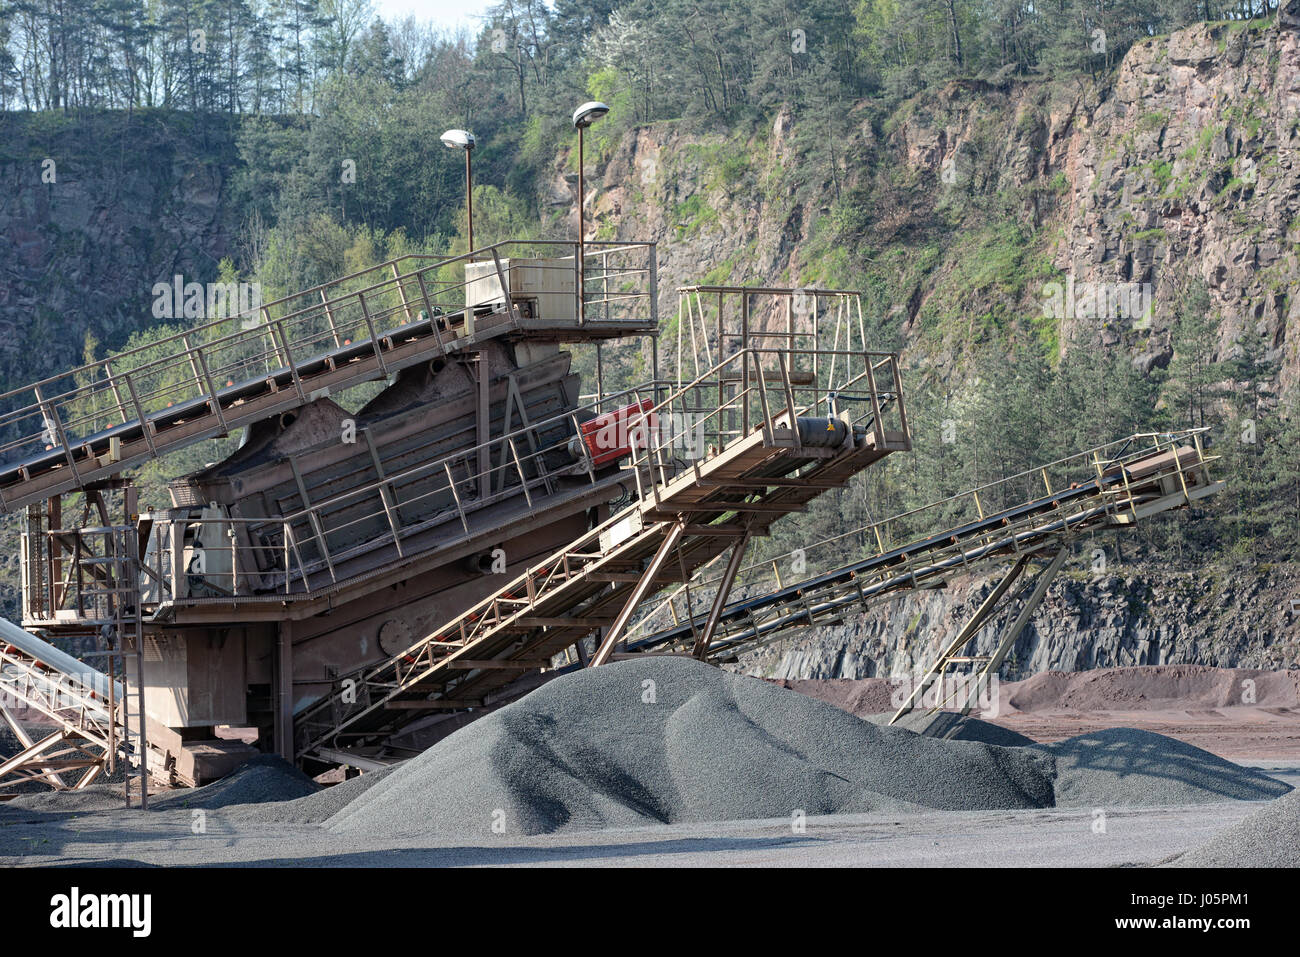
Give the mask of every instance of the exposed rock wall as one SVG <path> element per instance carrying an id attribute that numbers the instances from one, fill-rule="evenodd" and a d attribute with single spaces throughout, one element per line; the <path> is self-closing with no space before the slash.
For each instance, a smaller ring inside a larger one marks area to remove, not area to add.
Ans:
<path id="1" fill-rule="evenodd" d="M 182 117 L 163 122 L 145 113 L 128 122 L 122 116 L 78 118 L 0 114 L 0 388 L 13 388 L 80 364 L 86 332 L 92 332 L 103 345 L 120 346 L 131 332 L 152 323 L 152 285 L 180 274 L 199 283 L 214 280 L 220 259 L 230 254 L 238 216 L 225 200 L 233 147 L 221 132 L 201 133 Z"/>
<path id="2" fill-rule="evenodd" d="M 1221 575 L 1173 570 L 1173 562 L 1158 565 L 1149 561 L 1096 576 L 1067 569 L 1052 583 L 1038 611 L 1022 633 L 1002 673 L 1008 681 L 1049 670 L 1073 671 L 1114 666 L 1169 664 L 1200 664 L 1220 667 L 1293 668 L 1300 664 L 1300 568 L 1243 569 Z M 996 574 L 955 579 L 947 589 L 917 591 L 851 616 L 844 625 L 791 632 L 788 638 L 743 657 L 739 667 L 748 672 L 776 678 L 851 678 L 904 676 L 929 666 L 997 583 Z M 1004 606 L 1005 611 L 968 646 L 966 654 L 987 656 L 998 645 L 1000 630 L 1015 614 L 1017 605 Z"/>
<path id="3" fill-rule="evenodd" d="M 716 269 L 727 280 L 794 285 L 820 265 L 809 257 L 810 241 L 833 196 L 863 186 L 872 242 L 910 244 L 943 223 L 956 195 L 1011 202 L 1010 218 L 1038 232 L 1041 254 L 1057 274 L 1022 284 L 1006 308 L 1025 317 L 1042 315 L 1045 282 L 1070 277 L 1077 283 L 1151 283 L 1151 322 L 1111 321 L 1070 311 L 1058 333 L 1066 345 L 1077 322 L 1098 323 L 1105 347 L 1124 350 L 1143 371 L 1168 364 L 1179 291 L 1192 276 L 1204 279 L 1220 321 L 1219 354 L 1226 355 L 1245 331 L 1261 335 L 1267 356 L 1279 363 L 1282 390 L 1300 385 L 1300 299 L 1291 293 L 1300 257 L 1300 30 L 1238 23 L 1203 24 L 1134 45 L 1113 77 L 1103 81 L 1024 79 L 955 82 L 907 102 L 888 115 L 869 102 L 853 111 L 854 122 L 824 183 L 801 183 L 809 142 L 797 136 L 798 118 L 785 110 L 745 145 L 716 134 L 689 134 L 674 125 L 635 128 L 622 139 L 588 198 L 594 213 L 589 233 L 660 241 L 661 308 L 666 316 L 677 310 L 674 289 Z M 954 295 L 942 279 L 960 268 L 961 246 L 950 246 L 931 271 L 883 308 L 899 316 L 905 352 L 941 371 L 959 372 L 962 343 L 921 334 L 920 318 L 934 298 Z M 1004 291 L 968 289 L 961 311 L 979 313 Z M 743 154 L 750 165 L 732 179 L 725 164 Z M 969 231 L 988 224 L 972 221 L 952 232 Z"/>

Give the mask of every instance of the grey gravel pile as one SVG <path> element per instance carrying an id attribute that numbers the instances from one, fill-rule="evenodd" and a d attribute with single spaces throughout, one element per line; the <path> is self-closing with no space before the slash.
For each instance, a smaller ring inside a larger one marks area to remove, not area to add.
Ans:
<path id="1" fill-rule="evenodd" d="M 1037 742 L 1018 732 L 979 719 L 950 712 L 939 712 L 932 715 L 918 709 L 903 716 L 892 727 L 905 729 L 924 736 L 952 740 L 976 741 L 1006 747 L 1032 746 Z M 888 726 L 895 712 L 868 715 L 865 719 L 879 726 Z"/>
<path id="2" fill-rule="evenodd" d="M 1052 761 L 1039 751 L 929 738 L 899 729 L 881 728 L 815 699 L 684 658 L 656 657 L 567 674 L 459 731 L 387 776 L 325 822 L 331 831 L 362 836 L 438 834 L 462 839 L 653 823 L 789 817 L 798 809 L 809 815 L 930 808 L 954 810 L 1045 807 L 1052 803 Z"/>
<path id="3" fill-rule="evenodd" d="M 291 800 L 225 807 L 224 812 L 228 818 L 239 824 L 314 824 L 325 821 L 391 773 L 393 768 L 366 773 L 308 795 Z"/>
<path id="4" fill-rule="evenodd" d="M 189 808 L 216 809 L 239 805 L 290 801 L 319 791 L 321 787 L 295 767 L 276 755 L 257 755 L 230 775 L 210 784 L 191 790 L 179 790 L 151 798 L 150 805 L 161 809 Z"/>
<path id="5" fill-rule="evenodd" d="M 0 809 L 47 812 L 52 813 L 80 813 L 116 810 L 126 808 L 122 783 L 94 783 L 79 791 L 55 791 L 45 786 L 0 804 Z"/>
<path id="6" fill-rule="evenodd" d="M 22 745 L 7 724 L 0 720 L 0 758 L 6 758 L 11 757 L 16 754 L 22 749 Z"/>
<path id="7" fill-rule="evenodd" d="M 1230 800 L 1266 800 L 1279 797 L 1292 788 L 1254 769 L 1242 767 L 1192 745 L 1151 732 L 1127 728 L 1112 728 L 1037 747 L 1053 756 L 1056 762 L 1055 803 L 1062 807 L 1093 807 L 1194 804 Z"/>
<path id="8" fill-rule="evenodd" d="M 1175 859 L 1172 863 L 1177 866 L 1273 867 L 1300 867 L 1300 791 L 1292 791 L 1224 831 L 1206 844 Z"/>

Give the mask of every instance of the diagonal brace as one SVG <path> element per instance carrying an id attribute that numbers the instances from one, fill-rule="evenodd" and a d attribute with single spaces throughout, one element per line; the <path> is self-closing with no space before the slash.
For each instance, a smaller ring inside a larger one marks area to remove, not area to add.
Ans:
<path id="1" fill-rule="evenodd" d="M 986 622 L 1024 570 L 1030 557 L 1022 554 L 1017 560 L 1007 574 L 987 597 L 955 638 L 943 651 L 913 690 L 906 701 L 889 722 L 891 726 L 904 715 L 914 710 L 937 677 L 941 678 L 950 659 L 955 656 Z"/>
<path id="2" fill-rule="evenodd" d="M 744 536 L 734 544 L 721 580 L 718 585 L 709 614 L 703 630 L 698 636 L 693 651 L 693 657 L 703 661 L 706 656 L 730 591 L 738 572 L 750 538 L 750 532 L 747 528 Z"/>
<path id="3" fill-rule="evenodd" d="M 996 674 L 1017 639 L 1041 603 L 1051 582 L 1059 571 L 1067 556 L 1068 549 L 1063 546 L 1055 555 L 1047 567 L 1039 576 L 1032 592 L 1026 601 L 1015 621 L 1005 633 L 997 649 L 978 674 L 961 711 L 966 716 L 974 709 L 982 689 L 987 683 L 991 674 Z"/>
<path id="4" fill-rule="evenodd" d="M 621 637 L 636 608 L 654 586 L 667 559 L 673 551 L 685 530 L 685 523 L 680 520 L 671 525 L 665 537 L 639 581 L 635 585 L 628 600 L 616 618 L 590 662 L 591 668 L 605 664 Z"/>

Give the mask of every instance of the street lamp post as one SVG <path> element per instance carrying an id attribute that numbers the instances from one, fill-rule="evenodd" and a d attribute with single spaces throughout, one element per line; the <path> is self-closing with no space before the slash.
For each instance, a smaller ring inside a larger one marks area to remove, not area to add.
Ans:
<path id="1" fill-rule="evenodd" d="M 464 130 L 452 129 L 442 133 L 441 141 L 443 145 L 451 149 L 461 149 L 465 155 L 465 175 L 466 183 L 468 248 L 471 258 L 474 249 L 473 232 L 472 185 L 472 166 L 471 155 L 476 143 L 474 135 Z"/>
<path id="2" fill-rule="evenodd" d="M 578 203 L 579 220 L 578 225 L 578 288 L 579 324 L 585 320 L 585 223 L 584 130 L 609 112 L 609 107 L 600 101 L 590 101 L 578 107 L 573 114 L 572 121 L 579 134 Z"/>

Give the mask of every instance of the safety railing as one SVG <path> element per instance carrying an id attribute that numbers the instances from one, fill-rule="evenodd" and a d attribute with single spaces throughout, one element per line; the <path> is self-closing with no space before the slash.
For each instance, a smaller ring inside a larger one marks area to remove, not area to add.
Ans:
<path id="1" fill-rule="evenodd" d="M 818 380 L 824 371 L 819 367 L 821 349 L 855 351 L 854 340 L 863 353 L 870 350 L 859 292 L 819 288 L 775 288 L 752 286 L 693 285 L 678 288 L 678 312 L 676 324 L 676 371 L 679 384 L 737 350 L 752 347 L 779 347 L 800 354 L 790 370 L 795 379 Z M 828 374 L 833 378 L 835 373 L 833 357 Z"/>
<path id="2" fill-rule="evenodd" d="M 149 537 L 144 560 L 145 606 L 156 611 L 158 604 L 244 598 L 312 597 L 354 575 L 349 562 L 365 554 L 369 568 L 376 550 L 389 549 L 392 559 L 411 559 L 485 527 L 474 518 L 483 509 L 513 502 L 530 512 L 549 507 L 557 494 L 577 494 L 603 483 L 630 449 L 617 443 L 628 441 L 626 430 L 600 427 L 592 406 L 582 406 L 327 498 L 281 517 L 253 519 L 218 515 L 205 517 L 200 509 L 177 509 L 148 515 Z M 653 381 L 604 396 L 603 407 L 647 408 L 664 385 Z M 454 529 L 431 540 L 427 534 L 443 525 Z M 622 420 L 608 412 L 611 423 Z"/>
<path id="3" fill-rule="evenodd" d="M 826 378 L 798 389 L 781 372 L 797 350 L 749 349 L 740 350 L 649 408 L 628 416 L 629 446 L 643 448 L 631 465 L 640 483 L 649 483 L 654 491 L 640 490 L 639 500 L 520 574 L 494 593 L 382 664 L 361 670 L 348 683 L 356 696 L 328 695 L 296 718 L 300 753 L 310 750 L 367 715 L 381 710 L 384 702 L 428 676 L 447 655 L 492 639 L 498 631 L 533 613 L 549 616 L 590 594 L 583 588 L 609 579 L 588 577 L 611 557 L 645 547 L 647 541 L 663 534 L 664 523 L 638 521 L 640 507 L 676 476 L 689 480 L 687 463 L 669 463 L 684 435 L 697 433 L 704 443 L 701 464 L 759 436 L 764 443 L 788 447 L 794 456 L 800 455 L 799 419 L 808 416 L 836 420 L 856 437 L 851 444 L 839 433 L 846 450 L 859 448 L 868 433 L 880 437 L 881 446 L 907 438 L 896 355 L 845 351 L 840 360 L 841 377 L 833 383 Z M 697 389 L 713 397 L 720 383 L 726 391 L 721 406 L 697 405 Z M 664 425 L 703 410 L 703 418 L 683 429 Z M 885 416 L 892 415 L 894 428 L 886 427 Z M 780 379 L 769 392 L 768 378 Z"/>
<path id="4" fill-rule="evenodd" d="M 221 421 L 224 409 L 278 376 L 274 389 L 293 389 L 305 401 L 311 390 L 308 373 L 373 356 L 374 375 L 386 375 L 385 347 L 411 334 L 432 337 L 444 353 L 459 340 L 496 326 L 540 324 L 579 328 L 589 323 L 603 326 L 608 334 L 655 331 L 655 246 L 647 243 L 587 243 L 585 278 L 578 275 L 576 241 L 504 242 L 457 257 L 406 256 L 265 304 L 252 313 L 220 317 L 157 341 L 0 395 L 0 469 L 57 453 L 76 475 L 87 441 L 109 438 L 113 429 L 154 416 L 209 415 Z"/>
<path id="5" fill-rule="evenodd" d="M 908 427 L 897 355 L 890 353 L 810 348 L 794 349 L 751 347 L 739 349 L 668 395 L 644 415 L 644 427 L 649 437 L 635 460 L 638 472 L 654 475 L 655 483 L 641 493 L 651 496 L 691 462 L 725 448 L 735 440 L 761 432 L 765 444 L 793 447 L 839 445 L 847 432 L 869 432 L 877 448 L 884 449 L 891 433 L 907 442 Z M 804 432 L 800 419 L 825 419 L 834 442 Z M 806 380 L 792 374 L 801 364 L 810 367 L 815 359 L 823 373 Z M 831 419 L 845 429 L 838 432 Z"/>
<path id="6" fill-rule="evenodd" d="M 127 538 L 136 534 L 134 526 L 77 527 L 49 529 L 42 524 L 49 520 L 43 515 L 31 522 L 21 535 L 22 562 L 21 573 L 22 617 L 25 626 L 36 627 L 75 623 L 89 626 L 113 622 L 126 609 L 136 606 L 134 579 L 126 573 L 126 566 L 132 559 Z"/>

